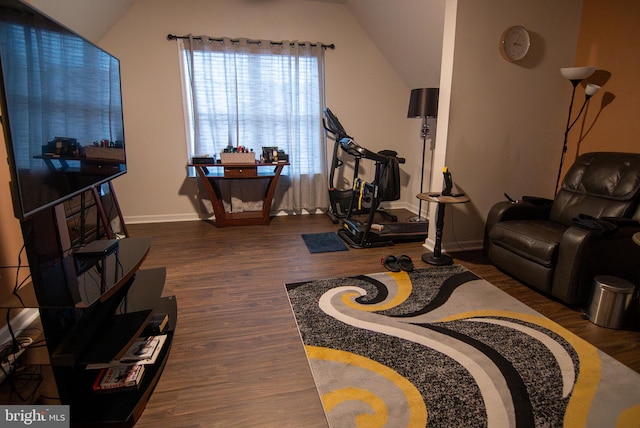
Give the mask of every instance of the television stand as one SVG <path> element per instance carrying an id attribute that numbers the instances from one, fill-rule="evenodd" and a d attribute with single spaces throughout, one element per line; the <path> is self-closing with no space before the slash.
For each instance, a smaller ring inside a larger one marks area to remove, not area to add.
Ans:
<path id="1" fill-rule="evenodd" d="M 133 426 L 141 415 L 163 371 L 170 353 L 177 320 L 177 302 L 176 297 L 163 295 L 166 273 L 164 268 L 140 269 L 151 247 L 151 238 L 126 237 L 121 239 L 93 241 L 84 250 L 72 251 L 64 203 L 35 213 L 21 222 L 23 236 L 31 273 L 32 282 L 18 289 L 13 297 L 0 305 L 7 308 L 36 308 L 39 312 L 50 367 L 56 384 L 56 394 L 46 394 L 59 397 L 59 404 L 70 405 L 73 426 Z M 135 342 L 144 336 L 143 332 L 152 317 L 157 313 L 167 314 L 168 323 L 162 334 L 167 336 L 154 362 L 146 366 L 138 388 L 125 388 L 104 392 L 95 390 L 94 385 L 103 365 L 113 365 L 113 361 L 120 359 Z"/>

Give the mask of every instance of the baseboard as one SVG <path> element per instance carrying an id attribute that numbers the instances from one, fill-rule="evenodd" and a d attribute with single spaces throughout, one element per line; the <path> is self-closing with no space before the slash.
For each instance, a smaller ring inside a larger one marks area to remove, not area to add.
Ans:
<path id="1" fill-rule="evenodd" d="M 384 209 L 404 209 L 412 213 L 413 214 L 417 214 L 418 210 L 418 207 L 407 203 L 408 202 L 392 201 L 385 201 L 381 203 L 381 207 Z"/>
<path id="2" fill-rule="evenodd" d="M 130 224 L 156 223 L 190 221 L 203 220 L 195 213 L 189 214 L 176 214 L 166 215 L 144 216 L 137 216 L 125 217 L 125 223 Z M 458 241 L 444 242 L 442 245 L 442 252 L 454 252 L 478 250 L 483 248 L 483 240 L 472 240 L 470 241 Z M 417 215 L 417 208 L 405 202 L 399 202 L 384 202 L 385 209 L 405 209 Z M 434 243 L 432 239 L 428 238 L 423 245 L 428 251 L 433 251 Z M 287 215 L 286 213 L 280 212 L 275 215 Z M 302 215 L 309 214 L 305 212 Z"/>
<path id="3" fill-rule="evenodd" d="M 137 216 L 125 216 L 124 220 L 126 224 L 134 224 L 157 223 L 172 222 L 195 221 L 204 219 L 196 212 L 193 213 L 159 215 Z M 418 207 L 407 203 L 408 202 L 393 201 L 388 202 L 383 202 L 382 206 L 387 209 L 406 209 L 415 215 L 418 211 Z M 277 212 L 275 216 L 287 215 L 287 212 Z M 317 210 L 315 214 L 320 214 L 324 213 L 324 210 Z M 304 210 L 302 214 L 308 214 L 310 213 Z M 212 215 L 211 220 L 215 219 Z"/>
<path id="4" fill-rule="evenodd" d="M 124 218 L 125 224 L 133 224 L 156 223 L 175 222 L 192 221 L 201 220 L 197 213 L 190 213 L 188 214 L 176 214 L 160 215 L 138 216 L 125 216 Z"/>
<path id="5" fill-rule="evenodd" d="M 442 252 L 448 253 L 452 253 L 464 251 L 468 251 L 481 250 L 483 247 L 483 240 L 473 240 L 471 241 L 460 241 L 442 242 Z M 427 238 L 423 244 L 423 247 L 432 252 L 435 246 L 435 242 L 431 239 Z"/>
<path id="6" fill-rule="evenodd" d="M 126 224 L 162 223 L 167 222 L 174 222 L 193 221 L 204 220 L 196 213 L 191 213 L 189 214 L 174 214 L 164 215 L 142 216 L 125 216 L 124 220 Z M 280 216 L 284 216 L 289 215 L 285 212 L 279 212 L 271 215 Z M 323 214 L 325 210 L 318 210 L 313 214 Z M 307 211 L 303 211 L 301 215 L 311 214 Z M 209 219 L 213 220 L 216 218 L 212 215 Z"/>

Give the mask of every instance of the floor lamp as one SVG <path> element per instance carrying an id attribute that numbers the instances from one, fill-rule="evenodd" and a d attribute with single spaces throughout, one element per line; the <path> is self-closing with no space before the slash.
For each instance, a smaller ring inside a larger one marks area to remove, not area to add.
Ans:
<path id="1" fill-rule="evenodd" d="M 424 173 L 424 161 L 426 150 L 426 140 L 429 134 L 429 127 L 427 121 L 428 118 L 437 118 L 439 92 L 439 88 L 420 88 L 411 90 L 410 98 L 407 116 L 409 118 L 422 118 L 421 138 L 423 142 L 422 153 L 420 193 L 423 193 Z M 428 188 L 430 191 L 433 167 L 435 142 L 432 139 L 430 148 L 431 152 L 431 166 L 429 176 L 429 183 Z M 419 209 L 418 216 L 409 219 L 409 221 L 424 221 L 421 214 L 422 200 L 419 198 Z"/>
<path id="2" fill-rule="evenodd" d="M 582 67 L 574 67 L 562 68 L 560 69 L 562 76 L 569 80 L 573 87 L 571 100 L 565 133 L 561 157 L 554 194 L 557 194 L 558 188 L 560 181 L 561 173 L 564 160 L 567 149 L 568 137 L 569 132 L 580 117 L 585 107 L 589 100 L 600 88 L 600 86 L 593 84 L 587 84 L 585 88 L 585 99 L 579 112 L 573 122 L 571 120 L 572 109 L 575 97 L 576 88 L 583 80 L 595 73 L 596 67 L 590 66 L 584 66 Z"/>

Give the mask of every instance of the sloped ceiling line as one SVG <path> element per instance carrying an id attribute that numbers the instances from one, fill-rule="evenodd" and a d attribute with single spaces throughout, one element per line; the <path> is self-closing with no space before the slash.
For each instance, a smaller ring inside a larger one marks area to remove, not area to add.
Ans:
<path id="1" fill-rule="evenodd" d="M 401 2 L 385 0 L 306 0 L 344 5 L 360 24 L 373 42 L 409 88 L 428 87 L 437 87 L 439 83 L 443 36 L 445 0 L 402 0 Z M 135 0 L 68 0 L 62 1 L 40 0 L 31 0 L 31 4 L 94 43 L 98 43 L 110 29 L 127 11 L 134 4 Z"/>

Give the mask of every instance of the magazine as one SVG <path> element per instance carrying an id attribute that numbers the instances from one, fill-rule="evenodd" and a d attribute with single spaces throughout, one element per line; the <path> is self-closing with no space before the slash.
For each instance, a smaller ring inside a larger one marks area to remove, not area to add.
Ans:
<path id="1" fill-rule="evenodd" d="M 141 338 L 138 340 L 127 350 L 122 358 L 104 363 L 91 363 L 87 364 L 86 369 L 96 369 L 116 367 L 124 367 L 134 365 L 145 365 L 154 364 L 166 341 L 167 335 L 160 335 L 158 336 L 150 336 L 147 338 Z M 150 353 L 146 351 L 153 349 Z"/>

